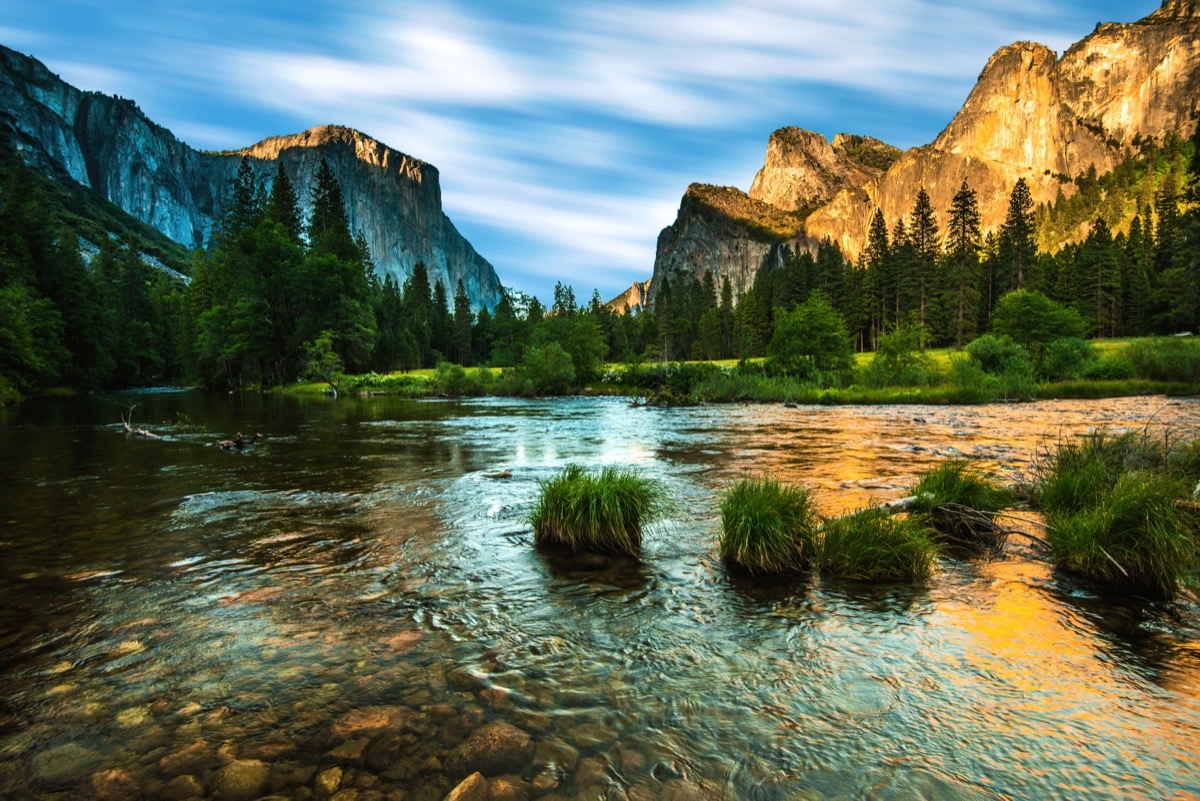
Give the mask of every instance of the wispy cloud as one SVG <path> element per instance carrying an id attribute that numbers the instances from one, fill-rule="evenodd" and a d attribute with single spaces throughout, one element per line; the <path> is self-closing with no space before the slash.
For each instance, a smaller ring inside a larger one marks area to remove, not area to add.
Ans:
<path id="1" fill-rule="evenodd" d="M 132 0 L 113 13 L 79 0 L 22 5 L 0 29 L 6 41 L 40 49 L 37 55 L 77 85 L 131 96 L 195 147 L 226 148 L 325 122 L 348 124 L 440 168 L 447 212 L 508 283 L 545 295 L 556 278 L 614 293 L 652 269 L 657 233 L 673 219 L 682 190 L 693 180 L 748 186 L 772 129 L 789 123 L 822 131 L 857 130 L 909 147 L 930 140 L 948 122 L 992 50 L 1017 39 L 1036 39 L 1060 50 L 1089 31 L 1094 17 L 1130 20 L 1155 8 L 1153 0 L 1031 0 L 989 0 L 968 4 L 939 0 L 867 0 L 833 4 L 820 0 L 669 0 L 534 4 L 496 0 L 418 0 L 348 4 L 316 0 L 297 9 L 283 0 L 215 1 L 214 7 Z"/>

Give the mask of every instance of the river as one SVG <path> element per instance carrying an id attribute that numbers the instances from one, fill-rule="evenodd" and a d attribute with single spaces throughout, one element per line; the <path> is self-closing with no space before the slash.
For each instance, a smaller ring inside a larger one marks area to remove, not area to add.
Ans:
<path id="1" fill-rule="evenodd" d="M 860 407 L 706 406 L 679 409 L 633 408 L 618 399 L 429 401 L 151 392 L 30 402 L 0 413 L 0 792 L 3 798 L 335 798 L 339 801 L 439 801 L 456 784 L 455 749 L 481 725 L 502 720 L 529 736 L 535 747 L 492 792 L 497 799 L 789 799 L 1196 798 L 1200 790 L 1200 607 L 1115 597 L 1054 570 L 1031 542 L 1015 536 L 998 558 L 944 558 L 927 584 L 876 586 L 814 578 L 767 582 L 731 576 L 715 556 L 720 491 L 741 476 L 766 475 L 811 486 L 825 514 L 901 496 L 916 472 L 946 456 L 965 455 L 1015 478 L 1027 472 L 1040 449 L 1095 427 L 1171 426 L 1181 434 L 1199 430 L 1200 400 L 1151 398 L 960 407 Z M 568 463 L 632 465 L 667 483 L 673 510 L 647 533 L 640 560 L 590 562 L 539 553 L 525 519 L 540 482 Z M 165 439 L 129 438 L 120 427 L 121 406 L 135 404 L 134 420 Z M 240 453 L 215 446 L 240 431 L 265 437 Z"/>

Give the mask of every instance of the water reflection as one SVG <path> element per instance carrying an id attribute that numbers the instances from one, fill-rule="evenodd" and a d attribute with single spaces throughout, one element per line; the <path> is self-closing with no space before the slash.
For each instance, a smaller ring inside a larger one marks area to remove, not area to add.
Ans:
<path id="1" fill-rule="evenodd" d="M 0 467 L 0 796 L 88 793 L 106 770 L 123 772 L 148 796 L 214 793 L 225 765 L 261 761 L 268 767 L 263 792 L 311 798 L 320 774 L 336 766 L 359 801 L 390 797 L 438 801 L 454 784 L 443 768 L 448 753 L 484 721 L 504 720 L 531 734 L 539 750 L 523 777 L 565 798 L 811 798 L 1182 797 L 1200 786 L 1193 757 L 1200 742 L 1200 628 L 1195 605 L 1163 606 L 1104 596 L 1053 572 L 1025 543 L 1012 541 L 1000 559 L 947 559 L 926 586 L 876 586 L 811 578 L 774 584 L 729 574 L 714 555 L 719 491 L 737 477 L 766 473 L 812 486 L 826 514 L 899 495 L 916 472 L 945 455 L 966 454 L 1008 471 L 1027 470 L 1036 442 L 1100 425 L 1200 424 L 1200 403 L 1180 400 L 976 407 L 635 409 L 610 400 L 416 402 L 393 399 L 310 399 L 190 394 L 136 395 L 139 419 L 170 438 L 159 443 L 124 438 L 110 397 L 49 402 L 0 416 Z M 609 559 L 603 565 L 535 549 L 526 519 L 539 483 L 567 463 L 634 465 L 666 483 L 674 504 L 669 518 L 647 533 L 641 560 Z M 348 715 L 400 707 L 415 715 L 402 732 L 339 740 Z M 268 436 L 250 452 L 230 454 L 212 445 L 240 430 Z M 208 428 L 182 431 L 161 424 L 182 417 Z"/>

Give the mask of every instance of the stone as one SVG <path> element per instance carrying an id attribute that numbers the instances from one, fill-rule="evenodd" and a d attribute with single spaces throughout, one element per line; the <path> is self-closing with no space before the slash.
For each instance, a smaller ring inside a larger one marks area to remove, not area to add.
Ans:
<path id="1" fill-rule="evenodd" d="M 163 786 L 161 794 L 165 801 L 189 801 L 203 796 L 204 788 L 198 777 L 191 775 L 180 775 L 172 779 Z"/>
<path id="2" fill-rule="evenodd" d="M 519 777 L 511 774 L 507 774 L 489 779 L 487 783 L 488 801 L 529 801 L 530 784 Z"/>
<path id="3" fill-rule="evenodd" d="M 492 687 L 480 691 L 479 695 L 489 708 L 494 710 L 506 708 L 512 706 L 512 693 L 507 689 L 496 687 Z"/>
<path id="4" fill-rule="evenodd" d="M 314 791 L 320 797 L 332 796 L 340 787 L 343 777 L 343 770 L 338 767 L 333 767 L 319 773 L 314 781 Z"/>
<path id="5" fill-rule="evenodd" d="M 194 742 L 159 760 L 159 767 L 164 775 L 173 777 L 186 774 L 201 775 L 214 760 L 215 756 L 211 748 L 205 742 Z"/>
<path id="6" fill-rule="evenodd" d="M 538 768 L 552 767 L 569 773 L 573 771 L 578 763 L 580 755 L 578 750 L 569 744 L 555 740 L 541 740 L 536 745 L 533 760 L 534 766 Z"/>
<path id="7" fill-rule="evenodd" d="M 102 760 L 100 753 L 76 743 L 67 743 L 38 753 L 32 760 L 32 779 L 35 784 L 52 789 L 65 789 L 87 778 L 99 765 Z"/>
<path id="8" fill-rule="evenodd" d="M 488 685 L 487 681 L 467 668 L 460 666 L 448 671 L 446 675 L 447 681 L 452 688 L 474 693 L 486 689 Z"/>
<path id="9" fill-rule="evenodd" d="M 461 778 L 478 771 L 486 776 L 521 772 L 532 758 L 534 747 L 532 739 L 527 733 L 505 722 L 497 721 L 485 725 L 472 732 L 465 741 L 454 748 L 444 762 L 447 771 L 452 778 Z"/>
<path id="10" fill-rule="evenodd" d="M 546 794 L 559 787 L 561 782 L 556 772 L 552 771 L 546 771 L 535 776 L 530 786 L 530 793 L 535 798 Z"/>
<path id="11" fill-rule="evenodd" d="M 647 758 L 641 753 L 631 749 L 623 749 L 618 756 L 618 763 L 622 772 L 629 773 L 641 773 L 645 771 L 647 766 Z"/>
<path id="12" fill-rule="evenodd" d="M 121 769 L 113 769 L 92 774 L 92 793 L 96 801 L 134 801 L 141 798 L 142 792 L 141 783 L 133 774 Z"/>
<path id="13" fill-rule="evenodd" d="M 330 756 L 334 759 L 340 762 L 355 764 L 361 764 L 364 760 L 365 755 L 370 744 L 370 740 L 364 738 L 360 738 L 343 743 L 335 748 L 330 752 Z"/>
<path id="14" fill-rule="evenodd" d="M 481 773 L 475 772 L 464 779 L 445 797 L 444 801 L 486 801 L 488 792 L 488 783 Z"/>
<path id="15" fill-rule="evenodd" d="M 737 801 L 738 797 L 733 788 L 728 782 L 708 779 L 677 779 L 666 783 L 661 794 L 661 801 Z"/>
<path id="16" fill-rule="evenodd" d="M 263 762 L 256 760 L 235 760 L 217 771 L 210 781 L 210 793 L 214 801 L 253 801 L 264 794 L 270 774 L 268 766 Z"/>
<path id="17" fill-rule="evenodd" d="M 580 724 L 570 730 L 569 739 L 580 748 L 590 750 L 603 748 L 613 743 L 618 738 L 618 732 L 606 724 L 598 722 Z"/>
<path id="18" fill-rule="evenodd" d="M 331 729 L 331 735 L 335 740 L 342 741 L 364 738 L 372 739 L 388 731 L 418 731 L 424 716 L 414 710 L 396 706 L 378 706 L 352 710 L 336 720 Z"/>
<path id="19" fill-rule="evenodd" d="M 609 782 L 609 764 L 606 759 L 598 757 L 591 757 L 580 760 L 574 773 L 574 777 L 577 785 L 584 786 Z"/>

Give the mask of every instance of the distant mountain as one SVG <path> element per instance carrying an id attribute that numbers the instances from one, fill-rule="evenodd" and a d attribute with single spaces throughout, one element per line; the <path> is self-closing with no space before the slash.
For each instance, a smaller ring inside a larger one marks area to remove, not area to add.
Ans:
<path id="1" fill-rule="evenodd" d="M 1025 42 L 1001 48 L 989 61 L 961 110 L 933 143 L 902 153 L 872 138 L 838 135 L 832 144 L 819 134 L 787 127 L 771 135 L 765 161 L 748 194 L 735 188 L 691 185 L 682 200 L 676 221 L 659 235 L 650 296 L 663 276 L 677 275 L 728 277 L 736 293 L 749 287 L 760 268 L 778 263 L 789 249 L 812 249 L 828 237 L 850 258 L 857 261 L 866 242 L 869 222 L 876 209 L 882 210 L 889 229 L 910 213 L 919 188 L 926 188 L 943 231 L 951 200 L 965 179 L 977 193 L 984 231 L 996 230 L 1003 221 L 1012 187 L 1024 177 L 1037 203 L 1052 202 L 1060 189 L 1069 194 L 1076 188 L 1062 179 L 1082 175 L 1094 167 L 1102 175 L 1130 156 L 1142 140 L 1191 135 L 1200 116 L 1200 0 L 1165 0 L 1161 8 L 1137 23 L 1102 25 L 1060 57 L 1043 45 Z"/>
<path id="2" fill-rule="evenodd" d="M 248 156 L 258 182 L 268 187 L 281 160 L 296 190 L 302 211 L 308 214 L 314 176 L 322 158 L 328 161 L 346 196 L 351 229 L 362 232 L 371 248 L 377 271 L 402 282 L 419 260 L 426 264 L 431 282 L 441 280 L 451 296 L 460 278 L 474 307 L 495 307 L 502 287 L 493 267 L 463 238 L 442 210 L 438 169 L 349 128 L 325 125 L 293 136 L 271 138 L 242 150 L 215 153 L 195 150 L 152 121 L 130 100 L 79 90 L 63 81 L 37 60 L 0 46 L 0 146 L 47 174 L 89 187 L 124 211 L 154 227 L 175 242 L 194 248 L 205 243 L 243 157 Z"/>

